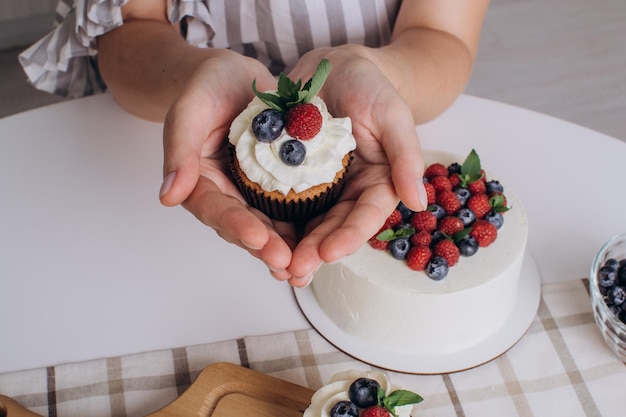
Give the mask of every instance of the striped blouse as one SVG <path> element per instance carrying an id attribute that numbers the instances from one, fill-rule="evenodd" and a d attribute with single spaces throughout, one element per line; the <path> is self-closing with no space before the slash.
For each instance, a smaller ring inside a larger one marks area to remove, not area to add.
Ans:
<path id="1" fill-rule="evenodd" d="M 181 22 L 181 34 L 190 44 L 201 47 L 229 48 L 262 61 L 274 74 L 289 71 L 301 55 L 314 48 L 351 43 L 374 47 L 387 44 L 402 0 L 168 0 L 168 17 L 171 23 Z M 32 84 L 41 90 L 67 97 L 78 97 L 102 92 L 107 88 L 99 73 L 97 63 L 96 37 L 123 24 L 121 8 L 128 0 L 59 0 L 56 21 L 52 31 L 19 55 L 19 60 Z"/>

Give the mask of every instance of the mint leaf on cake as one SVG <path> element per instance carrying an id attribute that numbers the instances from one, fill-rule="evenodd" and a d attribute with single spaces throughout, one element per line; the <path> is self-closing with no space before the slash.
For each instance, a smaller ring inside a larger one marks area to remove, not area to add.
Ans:
<path id="1" fill-rule="evenodd" d="M 295 82 L 288 77 L 284 73 L 280 73 L 278 81 L 278 88 L 275 93 L 265 92 L 259 92 L 256 87 L 256 79 L 252 84 L 252 89 L 255 95 L 270 107 L 286 113 L 290 109 L 300 104 L 305 104 L 310 102 L 312 98 L 316 96 L 324 84 L 331 70 L 331 63 L 326 59 L 322 59 L 318 65 L 312 77 L 302 86 L 302 79 Z"/>

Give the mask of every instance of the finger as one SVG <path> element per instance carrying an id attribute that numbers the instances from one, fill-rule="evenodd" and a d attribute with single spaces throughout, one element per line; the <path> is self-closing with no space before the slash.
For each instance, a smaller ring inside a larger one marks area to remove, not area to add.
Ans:
<path id="1" fill-rule="evenodd" d="M 188 198 L 184 201 L 183 206 L 199 219 L 203 223 L 219 232 L 221 236 L 230 242 L 241 245 L 252 251 L 259 251 L 268 243 L 269 233 L 266 226 L 261 220 L 248 210 L 244 204 L 237 198 L 227 195 L 211 180 L 202 176 Z"/>
<path id="2" fill-rule="evenodd" d="M 291 251 L 280 237 L 271 231 L 269 231 L 269 238 L 267 244 L 260 250 L 250 248 L 243 244 L 241 240 L 233 237 L 230 233 L 226 233 L 222 231 L 217 231 L 218 235 L 224 240 L 242 248 L 256 258 L 264 262 L 270 273 L 274 278 L 280 281 L 284 281 L 292 278 L 292 274 L 288 272 L 286 268 L 290 261 L 291 257 Z"/>
<path id="3" fill-rule="evenodd" d="M 287 272 L 287 267 L 291 261 L 292 252 L 289 242 L 294 240 L 295 232 L 288 223 L 278 223 L 279 227 L 275 229 L 271 221 L 261 212 L 244 204 L 238 199 L 225 194 L 223 189 L 217 186 L 215 182 L 205 177 L 209 171 L 205 168 L 197 186 L 189 198 L 183 205 L 203 223 L 215 229 L 221 238 L 246 250 L 253 256 L 263 261 L 276 279 L 285 280 L 291 278 L 291 274 Z"/>
<path id="4" fill-rule="evenodd" d="M 319 255 L 319 244 L 326 235 L 323 230 L 314 231 L 312 234 L 306 236 L 300 243 L 305 243 L 302 246 L 298 245 L 294 251 L 294 255 L 288 271 L 293 275 L 289 280 L 289 284 L 299 288 L 308 286 L 321 266 L 324 262 Z M 298 272 L 294 274 L 292 270 L 297 270 Z M 332 223 L 332 219 L 328 220 Z"/>
<path id="5" fill-rule="evenodd" d="M 303 57 L 300 58 L 287 76 L 296 83 L 297 80 L 301 80 L 303 84 L 312 76 L 316 69 L 318 64 L 322 57 L 318 52 L 313 52 Z M 312 58 L 312 54 L 318 56 L 317 58 Z"/>
<path id="6" fill-rule="evenodd" d="M 292 278 L 292 276 L 288 271 L 284 270 L 274 270 L 270 267 L 269 271 L 272 276 L 277 280 L 280 281 L 286 281 Z"/>
<path id="7" fill-rule="evenodd" d="M 418 136 L 410 114 L 393 121 L 386 126 L 381 137 L 381 142 L 390 164 L 391 170 L 391 175 L 395 190 L 398 196 L 403 203 L 414 211 L 420 211 L 427 208 L 427 197 L 423 182 L 424 161 Z"/>
<path id="8" fill-rule="evenodd" d="M 313 220 L 318 225 L 306 232 L 303 238 L 294 249 L 291 262 L 289 266 L 288 270 L 294 277 L 303 279 L 308 278 L 312 271 L 316 271 L 324 260 L 320 255 L 320 247 L 325 238 L 333 231 L 340 227 L 344 220 L 352 204 L 349 200 L 335 204 L 328 213 Z M 300 285 L 304 282 L 300 280 Z"/>
<path id="9" fill-rule="evenodd" d="M 287 280 L 293 276 L 287 269 L 292 259 L 292 249 L 295 245 L 296 234 L 295 229 L 292 224 L 284 222 L 273 222 L 266 216 L 258 210 L 251 208 L 251 212 L 256 212 L 258 216 L 262 219 L 267 228 L 269 235 L 268 243 L 258 252 L 258 257 L 264 261 L 273 276 L 277 279 L 282 280 Z"/>
<path id="10" fill-rule="evenodd" d="M 384 223 L 386 219 L 396 206 L 398 201 L 394 190 L 390 184 L 380 183 L 364 190 L 352 208 L 343 213 L 338 213 L 339 217 L 343 214 L 344 218 L 339 226 L 335 227 L 341 218 L 335 220 L 334 230 L 327 230 L 328 233 L 319 246 L 320 257 L 326 262 L 334 262 L 357 251 L 370 238 L 377 232 Z"/>
<path id="11" fill-rule="evenodd" d="M 246 76 L 229 80 L 228 85 L 223 79 L 229 72 L 221 69 L 225 64 L 210 59 L 204 67 L 197 71 L 197 79 L 192 79 L 168 112 L 164 125 L 163 135 L 164 157 L 164 180 L 160 193 L 162 203 L 169 206 L 182 203 L 192 191 L 199 175 L 200 158 L 214 155 L 226 140 L 230 122 L 245 106 L 252 96 L 251 83 Z M 267 85 L 272 80 L 271 75 L 263 73 L 260 77 L 260 84 Z"/>
<path id="12" fill-rule="evenodd" d="M 164 161 L 163 171 L 164 179 L 159 196 L 162 203 L 167 206 L 172 206 L 180 204 L 189 196 L 196 185 L 200 172 L 200 161 L 203 145 L 211 128 L 208 124 L 202 124 L 198 122 L 202 117 L 195 118 L 189 117 L 187 112 L 184 105 L 175 104 L 167 115 L 164 125 L 163 133 Z"/>
<path id="13" fill-rule="evenodd" d="M 272 221 L 272 227 L 285 242 L 292 252 L 296 246 L 299 239 L 298 235 L 298 231 L 293 223 L 278 221 Z"/>
<path id="14" fill-rule="evenodd" d="M 291 277 L 288 281 L 290 285 L 294 287 L 299 288 L 305 287 L 309 285 L 313 279 L 315 274 L 319 268 L 319 266 L 315 269 L 303 277 Z"/>

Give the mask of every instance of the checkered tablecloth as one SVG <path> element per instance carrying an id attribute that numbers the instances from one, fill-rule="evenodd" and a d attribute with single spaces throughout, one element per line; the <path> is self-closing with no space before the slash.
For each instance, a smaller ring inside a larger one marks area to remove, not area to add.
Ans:
<path id="1" fill-rule="evenodd" d="M 392 382 L 422 394 L 425 399 L 414 416 L 475 416 L 479 417 L 552 416 L 626 416 L 626 365 L 616 358 L 604 342 L 594 321 L 590 305 L 586 279 L 556 284 L 544 284 L 538 313 L 526 335 L 505 354 L 481 366 L 465 371 L 439 375 L 414 375 L 389 372 Z M 216 343 L 66 364 L 0 375 L 0 393 L 11 397 L 22 405 L 43 416 L 58 417 L 143 417 L 161 408 L 175 399 L 187 389 L 205 366 L 217 362 L 231 362 L 301 385 L 316 389 L 322 385 L 336 372 L 346 369 L 368 369 L 372 367 L 342 353 L 311 329 L 301 331 L 250 337 Z"/>

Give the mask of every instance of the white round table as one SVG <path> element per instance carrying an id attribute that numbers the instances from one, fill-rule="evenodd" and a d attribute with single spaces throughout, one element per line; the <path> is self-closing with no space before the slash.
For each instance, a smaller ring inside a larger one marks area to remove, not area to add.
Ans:
<path id="1" fill-rule="evenodd" d="M 308 328 L 289 285 L 273 280 L 262 263 L 224 241 L 180 207 L 166 209 L 158 201 L 162 165 L 161 125 L 137 119 L 121 110 L 108 94 L 53 105 L 0 119 L 0 298 L 0 373 L 77 361 Z M 585 277 L 594 253 L 610 236 L 626 230 L 626 195 L 620 191 L 622 166 L 626 156 L 626 144 L 586 128 L 520 108 L 470 96 L 463 96 L 437 120 L 417 128 L 424 148 L 436 148 L 464 155 L 475 147 L 485 165 L 513 187 L 524 204 L 530 223 L 529 248 L 537 263 L 543 283 Z"/>

